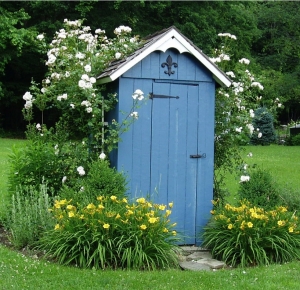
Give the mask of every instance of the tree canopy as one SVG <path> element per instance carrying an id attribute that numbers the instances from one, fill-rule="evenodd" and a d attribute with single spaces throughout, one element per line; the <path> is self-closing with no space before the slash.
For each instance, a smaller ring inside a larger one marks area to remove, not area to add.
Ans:
<path id="1" fill-rule="evenodd" d="M 300 21 L 300 2 L 265 1 L 261 2 L 229 1 L 81 1 L 15 1 L 13 2 L 1 2 L 0 13 L 0 130 L 15 131 L 23 131 L 25 127 L 21 111 L 23 104 L 22 96 L 29 86 L 32 78 L 39 83 L 44 77 L 45 71 L 45 62 L 43 48 L 39 46 L 36 36 L 43 33 L 46 39 L 50 41 L 57 30 L 61 28 L 64 19 L 85 19 L 85 24 L 94 29 L 99 27 L 109 32 L 113 31 L 115 27 L 122 25 L 130 26 L 134 32 L 142 37 L 168 27 L 174 25 L 208 55 L 212 55 L 214 49 L 219 43 L 218 33 L 228 32 L 235 35 L 238 39 L 237 45 L 233 48 L 231 57 L 237 60 L 245 56 L 251 60 L 251 70 L 255 72 L 255 76 L 261 76 L 261 81 L 265 88 L 263 97 L 268 100 L 279 98 L 285 107 L 278 117 L 281 122 L 288 122 L 292 119 L 296 120 L 300 115 L 300 65 L 299 61 L 300 47 L 299 41 L 300 31 L 296 29 Z"/>

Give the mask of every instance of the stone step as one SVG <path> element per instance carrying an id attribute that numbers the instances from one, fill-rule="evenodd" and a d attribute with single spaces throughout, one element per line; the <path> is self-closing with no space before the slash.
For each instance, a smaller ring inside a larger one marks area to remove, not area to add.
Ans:
<path id="1" fill-rule="evenodd" d="M 215 259 L 213 259 L 211 254 L 207 249 L 201 248 L 194 246 L 181 246 L 178 254 L 180 267 L 184 270 L 200 271 L 201 270 L 209 271 L 213 271 L 227 267 L 225 266 L 227 265 L 223 262 Z"/>

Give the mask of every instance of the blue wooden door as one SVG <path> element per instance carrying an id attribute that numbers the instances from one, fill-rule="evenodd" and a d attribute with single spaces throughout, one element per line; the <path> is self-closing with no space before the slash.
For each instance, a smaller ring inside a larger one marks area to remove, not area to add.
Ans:
<path id="1" fill-rule="evenodd" d="M 199 130 L 199 105 L 199 84 L 171 83 L 157 81 L 153 83 L 153 94 L 151 100 L 151 132 L 150 191 L 153 195 L 155 201 L 161 203 L 175 202 L 171 220 L 177 223 L 176 230 L 185 235 L 183 244 L 195 244 L 196 239 L 197 207 L 197 199 L 201 190 L 199 182 L 201 174 L 199 164 L 202 158 L 191 158 L 191 155 L 199 155 L 206 152 L 201 152 Z"/>

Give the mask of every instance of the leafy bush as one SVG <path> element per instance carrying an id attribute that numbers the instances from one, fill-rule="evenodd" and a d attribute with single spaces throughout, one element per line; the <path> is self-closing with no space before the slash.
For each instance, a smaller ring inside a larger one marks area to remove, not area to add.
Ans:
<path id="1" fill-rule="evenodd" d="M 235 266 L 240 265 L 243 267 L 257 265 L 267 265 L 271 263 L 281 263 L 300 258 L 300 235 L 298 217 L 284 207 L 280 206 L 268 211 L 264 209 L 253 206 L 248 201 L 242 201 L 238 207 L 234 207 L 229 204 L 212 211 L 213 216 L 211 220 L 204 229 L 203 238 L 203 245 L 211 250 L 213 257 L 224 261 L 229 265 Z"/>
<path id="2" fill-rule="evenodd" d="M 27 246 L 31 246 L 39 239 L 43 232 L 52 228 L 53 228 L 54 224 L 51 214 L 48 210 L 52 205 L 53 202 L 49 196 L 47 186 L 44 184 L 39 186 L 41 187 L 39 191 L 32 187 L 19 187 L 15 194 L 12 195 L 12 199 L 11 208 L 8 210 L 7 215 L 6 225 L 10 231 L 12 244 L 17 248 L 21 248 Z"/>
<path id="3" fill-rule="evenodd" d="M 274 127 L 274 119 L 272 115 L 265 107 L 262 107 L 255 110 L 255 115 L 253 119 L 253 122 L 254 132 L 251 136 L 250 143 L 254 145 L 270 145 L 270 144 L 275 142 L 276 140 L 276 135 Z"/>
<path id="4" fill-rule="evenodd" d="M 78 172 L 75 170 L 80 166 L 86 166 L 89 160 L 89 150 L 86 145 L 78 142 L 66 142 L 60 145 L 59 145 L 40 136 L 34 140 L 29 140 L 25 148 L 19 148 L 13 147 L 11 156 L 9 156 L 10 162 L 9 185 L 10 191 L 14 192 L 19 185 L 24 186 L 33 186 L 38 190 L 40 185 L 44 180 L 48 185 L 48 187 L 54 189 L 55 193 L 62 187 L 62 180 L 64 176 L 68 176 L 69 184 L 76 183 L 78 176 Z"/>
<path id="5" fill-rule="evenodd" d="M 300 146 L 300 134 L 296 134 L 298 135 L 290 136 L 288 137 L 286 141 L 285 145 L 292 146 Z"/>
<path id="6" fill-rule="evenodd" d="M 279 194 L 278 189 L 276 183 L 269 172 L 263 169 L 257 168 L 250 173 L 250 177 L 249 181 L 240 182 L 240 186 L 239 187 L 238 192 L 240 199 L 246 199 L 250 201 L 253 205 L 265 208 L 271 208 L 279 204 L 280 202 Z"/>
<path id="7" fill-rule="evenodd" d="M 63 187 L 59 194 L 62 199 L 72 199 L 74 204 L 78 203 L 82 205 L 86 205 L 89 203 L 94 201 L 98 195 L 109 196 L 113 195 L 119 198 L 125 197 L 126 189 L 126 179 L 122 173 L 117 171 L 109 166 L 109 162 L 105 160 L 99 159 L 92 161 L 88 164 L 86 177 L 78 178 L 76 183 L 72 183 L 69 186 L 68 177 L 66 180 L 66 186 Z"/>
<path id="8" fill-rule="evenodd" d="M 279 190 L 280 193 L 279 196 L 281 200 L 281 203 L 285 205 L 289 210 L 289 211 L 293 211 L 300 212 L 300 190 L 298 189 L 294 189 L 290 187 L 287 185 L 283 186 L 285 187 L 280 187 Z"/>
<path id="9" fill-rule="evenodd" d="M 114 268 L 145 269 L 166 268 L 176 265 L 176 254 L 174 250 L 174 244 L 177 239 L 176 232 L 172 230 L 173 225 L 170 224 L 169 216 L 171 212 L 172 203 L 168 206 L 154 204 L 149 202 L 143 198 L 137 199 L 136 203 L 129 204 L 126 198 L 119 199 L 117 196 L 98 196 L 96 202 L 83 207 L 73 205 L 71 201 L 64 200 L 56 200 L 53 209 L 52 213 L 56 221 L 55 228 L 47 232 L 41 240 L 41 248 L 46 250 L 47 254 L 57 259 L 59 263 L 66 264 L 75 264 L 80 267 L 94 267 L 95 269 Z"/>

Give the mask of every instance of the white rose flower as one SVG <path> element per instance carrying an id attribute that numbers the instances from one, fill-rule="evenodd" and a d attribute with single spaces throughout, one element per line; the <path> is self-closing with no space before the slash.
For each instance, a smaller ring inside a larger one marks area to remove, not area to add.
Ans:
<path id="1" fill-rule="evenodd" d="M 84 80 L 80 80 L 78 83 L 78 86 L 81 88 L 85 88 L 86 86 L 86 82 Z"/>
<path id="2" fill-rule="evenodd" d="M 99 156 L 100 159 L 104 160 L 106 157 L 106 155 L 102 152 Z"/>
<path id="3" fill-rule="evenodd" d="M 39 34 L 37 37 L 38 40 L 43 40 L 44 39 L 44 35 L 43 34 Z"/>
<path id="4" fill-rule="evenodd" d="M 243 182 L 248 182 L 250 180 L 250 176 L 248 176 L 242 175 L 240 178 L 240 183 Z"/>
<path id="5" fill-rule="evenodd" d="M 92 82 L 92 84 L 96 83 L 96 78 L 95 77 L 91 77 L 89 80 L 91 84 Z"/>
<path id="6" fill-rule="evenodd" d="M 85 71 L 87 72 L 91 72 L 91 66 L 89 65 L 85 65 L 87 66 L 84 66 Z"/>
<path id="7" fill-rule="evenodd" d="M 23 99 L 26 101 L 31 101 L 32 100 L 32 96 L 30 92 L 26 92 L 23 96 Z"/>
<path id="8" fill-rule="evenodd" d="M 81 176 L 85 175 L 85 171 L 83 167 L 81 166 L 80 165 L 77 169 L 78 172 L 80 176 Z"/>
<path id="9" fill-rule="evenodd" d="M 138 119 L 138 112 L 133 112 L 129 115 L 135 119 Z"/>

